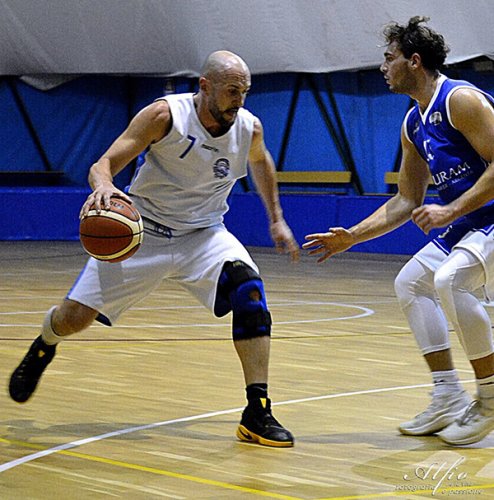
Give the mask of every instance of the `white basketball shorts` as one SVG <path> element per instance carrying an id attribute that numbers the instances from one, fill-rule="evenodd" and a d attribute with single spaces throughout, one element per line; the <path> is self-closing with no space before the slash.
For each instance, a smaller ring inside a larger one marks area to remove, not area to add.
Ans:
<path id="1" fill-rule="evenodd" d="M 475 256 L 481 263 L 484 269 L 485 277 L 484 292 L 487 300 L 494 298 L 494 226 L 489 226 L 479 230 L 471 230 L 452 246 L 452 251 L 459 249 L 466 250 Z M 444 260 L 450 253 L 447 247 L 443 245 L 444 239 L 438 237 L 421 249 L 414 257 L 425 266 L 435 272 Z"/>
<path id="2" fill-rule="evenodd" d="M 66 297 L 96 310 L 100 313 L 98 320 L 109 325 L 114 324 L 123 312 L 144 298 L 161 284 L 162 280 L 172 280 L 190 292 L 197 300 L 214 313 L 214 308 L 218 280 L 225 262 L 239 260 L 244 262 L 258 272 L 260 271 L 244 246 L 221 224 L 206 228 L 194 230 L 176 231 L 145 220 L 144 224 L 145 232 L 142 245 L 132 257 L 120 263 L 109 263 L 90 258 Z"/>

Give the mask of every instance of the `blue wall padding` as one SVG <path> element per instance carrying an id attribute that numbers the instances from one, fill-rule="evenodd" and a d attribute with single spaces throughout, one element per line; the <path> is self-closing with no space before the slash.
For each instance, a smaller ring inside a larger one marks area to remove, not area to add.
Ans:
<path id="1" fill-rule="evenodd" d="M 78 212 L 88 193 L 87 176 L 90 167 L 125 128 L 133 115 L 167 90 L 181 92 L 194 90 L 196 79 L 103 76 L 93 75 L 75 79 L 48 91 L 37 90 L 17 79 L 12 80 L 30 117 L 49 160 L 55 170 L 64 172 L 71 187 L 59 188 L 0 188 L 0 240 L 74 240 L 78 238 Z M 384 182 L 385 172 L 392 170 L 399 147 L 400 124 L 411 101 L 405 96 L 390 93 L 378 70 L 331 73 L 331 84 L 355 163 L 366 193 L 386 193 L 388 188 Z M 306 233 L 326 231 L 329 226 L 350 226 L 372 212 L 388 198 L 384 196 L 354 196 L 351 189 L 348 195 L 322 194 L 281 194 L 285 216 L 301 244 Z M 284 163 L 285 170 L 343 170 L 344 166 L 336 147 L 325 126 L 309 88 L 306 82 L 302 87 Z M 289 107 L 297 74 L 254 75 L 246 107 L 261 118 L 264 125 L 265 141 L 275 160 L 279 160 Z M 0 113 L 3 119 L 0 129 L 0 172 L 44 171 L 45 168 L 6 79 L 0 81 Z M 237 183 L 230 200 L 231 211 L 226 217 L 227 224 L 243 243 L 250 246 L 272 246 L 262 204 L 255 193 L 243 193 L 243 184 Z M 364 252 L 411 254 L 429 240 L 410 222 L 403 228 L 376 240 L 358 245 L 352 250 Z M 444 72 L 453 78 L 466 78 L 490 93 L 494 93 L 492 74 L 449 69 Z M 312 75 L 331 116 L 336 119 L 329 104 L 326 76 Z M 134 170 L 130 166 L 116 177 L 116 185 L 122 189 L 129 181 Z M 297 187 L 301 192 L 308 188 Z"/>
<path id="2" fill-rule="evenodd" d="M 30 118 L 48 159 L 55 171 L 62 170 L 75 184 L 86 185 L 87 174 L 90 167 L 108 147 L 115 138 L 118 130 L 122 130 L 129 119 L 125 79 L 102 77 L 83 77 L 59 86 L 49 91 L 41 91 L 19 81 L 15 84 L 19 95 Z M 5 138 L 0 159 L 2 170 L 18 170 L 41 171 L 45 169 L 39 158 L 33 157 L 33 142 L 26 132 L 26 126 L 19 112 L 9 115 L 9 126 L 3 131 Z M 27 149 L 29 158 L 19 151 L 19 145 Z M 21 138 L 17 135 L 19 130 L 23 132 Z M 2 85 L 2 94 L 7 90 Z"/>
<path id="3" fill-rule="evenodd" d="M 77 240 L 79 223 L 78 216 L 81 207 L 89 193 L 89 189 L 64 187 L 62 188 L 0 188 L 0 196 L 2 200 L 0 207 L 0 240 Z M 349 227 L 371 213 L 390 197 L 376 196 L 305 195 L 291 194 L 281 196 L 285 217 L 300 244 L 304 243 L 304 236 L 309 233 L 324 232 L 330 227 L 338 226 Z M 255 193 L 233 193 L 229 199 L 230 209 L 225 218 L 225 223 L 241 242 L 248 246 L 272 246 L 267 219 L 262 202 Z M 375 253 L 412 254 L 430 239 L 423 234 L 411 222 L 407 225 L 381 238 L 355 246 L 353 251 Z"/>
<path id="4" fill-rule="evenodd" d="M 196 79 L 104 76 L 93 75 L 75 79 L 48 91 L 37 90 L 17 79 L 11 80 L 17 89 L 36 130 L 47 156 L 55 169 L 65 172 L 68 181 L 77 186 L 86 187 L 88 170 L 140 109 L 164 93 L 168 82 L 173 82 L 170 91 L 183 92 L 195 89 Z M 407 96 L 390 93 L 378 69 L 358 72 L 340 72 L 331 74 L 331 85 L 355 164 L 366 193 L 387 193 L 387 187 L 384 182 L 384 173 L 392 170 L 399 147 L 400 126 L 410 102 Z M 293 119 L 293 124 L 284 164 L 285 170 L 344 170 L 344 164 L 333 139 L 327 130 L 315 100 L 306 81 L 302 87 Z M 253 75 L 252 88 L 246 102 L 246 107 L 261 118 L 264 125 L 266 143 L 277 163 L 280 157 L 283 135 L 297 75 L 290 73 Z M 5 79 L 0 84 L 0 111 L 3 121 L 0 127 L 0 171 L 43 171 L 45 168 Z M 494 89 L 492 75 L 472 72 L 447 70 L 451 76 L 466 78 L 492 93 Z M 326 74 L 311 75 L 333 120 L 336 118 L 329 104 Z M 118 180 L 119 187 L 124 186 L 132 174 L 132 169 L 127 169 Z"/>
<path id="5" fill-rule="evenodd" d="M 0 197 L 2 201 L 0 208 L 0 240 L 78 240 L 79 212 L 90 191 L 82 188 L 0 188 Z"/>
<path id="6" fill-rule="evenodd" d="M 23 120 L 21 113 L 15 102 L 11 91 L 4 81 L 0 85 L 0 116 L 3 118 L 0 126 L 0 143 L 2 146 L 0 149 L 0 171 L 9 171 L 14 172 L 30 170 L 33 171 L 43 171 L 44 167 L 40 156 L 29 134 L 29 131 Z"/>
<path id="7" fill-rule="evenodd" d="M 85 76 L 68 82 L 46 91 L 39 90 L 18 80 L 13 82 L 53 170 L 64 172 L 69 183 L 83 187 L 87 185 L 87 175 L 90 167 L 106 150 L 116 138 L 126 127 L 131 118 L 141 109 L 163 93 L 163 80 L 156 78 L 132 78 L 104 76 Z M 0 172 L 34 171 L 41 172 L 46 169 L 21 113 L 15 102 L 11 90 L 5 81 L 0 83 L 0 112 L 4 120 L 0 128 L 0 138 L 2 145 L 0 152 Z M 132 175 L 132 170 L 128 169 L 117 176 L 116 183 L 121 188 L 127 184 Z M 187 79 L 177 79 L 177 91 L 188 91 Z"/>
<path id="8" fill-rule="evenodd" d="M 331 227 L 350 227 L 370 214 L 390 198 L 386 196 L 375 196 L 301 195 L 292 194 L 281 196 L 285 218 L 290 226 L 299 244 L 305 243 L 305 234 L 325 232 Z M 268 224 L 260 197 L 253 193 L 240 194 L 234 193 L 230 199 L 230 211 L 225 218 L 226 225 L 244 244 L 255 246 L 272 246 Z M 434 231 L 429 237 L 422 233 L 413 223 L 409 222 L 393 232 L 374 240 L 356 245 L 352 250 L 358 252 L 400 254 L 409 255 L 414 253 L 440 231 Z"/>
<path id="9" fill-rule="evenodd" d="M 378 71 L 354 72 L 339 72 L 331 75 L 331 83 L 340 117 L 348 139 L 354 162 L 360 175 L 365 193 L 385 193 L 384 173 L 392 169 L 399 146 L 400 127 L 409 105 L 408 97 L 390 93 Z M 344 164 L 333 139 L 327 130 L 312 93 L 306 82 L 302 87 L 294 116 L 292 130 L 284 164 L 285 170 L 345 170 Z M 284 129 L 287 119 L 290 102 L 297 75 L 289 73 L 281 75 L 258 75 L 253 78 L 253 88 L 246 101 L 246 107 L 260 118 L 264 125 L 266 143 L 277 163 L 280 156 Z M 336 117 L 331 108 L 324 75 L 312 75 L 333 122 L 336 123 Z"/>

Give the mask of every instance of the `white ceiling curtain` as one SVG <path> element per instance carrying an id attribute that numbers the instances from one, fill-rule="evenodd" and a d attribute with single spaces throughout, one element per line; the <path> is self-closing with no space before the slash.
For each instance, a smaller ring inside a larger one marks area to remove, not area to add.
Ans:
<path id="1" fill-rule="evenodd" d="M 362 69 L 378 67 L 382 60 L 382 27 L 392 19 L 403 23 L 415 15 L 428 15 L 431 19 L 429 25 L 443 34 L 451 48 L 449 64 L 481 56 L 494 57 L 494 0 L 199 0 L 0 0 L 0 75 L 34 75 L 123 74 L 196 76 L 204 59 L 212 51 L 224 48 L 238 53 L 246 60 L 254 74 L 281 72 L 325 72 Z"/>

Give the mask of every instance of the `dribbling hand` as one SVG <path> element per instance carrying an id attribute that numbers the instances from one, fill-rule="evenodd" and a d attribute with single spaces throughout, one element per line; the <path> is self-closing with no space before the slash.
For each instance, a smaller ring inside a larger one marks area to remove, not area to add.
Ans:
<path id="1" fill-rule="evenodd" d="M 87 216 L 90 208 L 94 203 L 97 213 L 99 213 L 103 210 L 110 210 L 110 197 L 118 197 L 123 199 L 132 205 L 132 199 L 122 191 L 118 189 L 112 184 L 103 184 L 95 189 L 87 198 L 80 211 L 79 218 L 81 219 Z"/>

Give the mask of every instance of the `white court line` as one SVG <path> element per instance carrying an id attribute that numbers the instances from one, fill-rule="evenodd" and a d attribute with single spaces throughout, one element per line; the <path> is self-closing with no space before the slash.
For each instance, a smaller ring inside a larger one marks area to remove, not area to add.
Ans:
<path id="1" fill-rule="evenodd" d="M 355 309 L 362 311 L 360 314 L 356 314 L 349 316 L 342 316 L 331 318 L 325 318 L 305 320 L 285 321 L 276 321 L 275 325 L 281 325 L 311 323 L 315 323 L 335 321 L 354 319 L 362 318 L 374 314 L 374 310 L 368 308 L 355 305 L 331 302 L 305 302 L 304 305 L 322 305 L 343 307 Z M 131 325 L 114 325 L 118 328 L 130 328 L 134 329 L 141 328 L 177 328 L 204 327 L 211 327 L 216 328 L 219 326 L 230 326 L 226 324 L 216 323 L 210 323 L 206 324 L 153 324 Z M 22 324 L 0 323 L 0 327 L 31 327 L 35 328 L 39 327 L 39 324 Z M 0 315 L 14 315 L 23 314 L 22 312 L 9 313 L 0 313 Z M 37 314 L 32 312 L 26 313 L 25 314 Z M 193 306 L 199 308 L 203 308 L 203 306 Z M 283 306 L 291 305 L 283 303 Z"/>
<path id="2" fill-rule="evenodd" d="M 241 412 L 244 407 L 212 412 L 186 417 L 127 428 L 114 431 L 70 442 L 28 455 L 23 457 L 0 465 L 0 473 L 21 465 L 55 453 L 61 451 L 72 449 L 83 445 L 122 435 L 174 424 L 193 421 L 218 416 L 239 412 Z M 277 406 L 344 397 L 372 394 L 433 386 L 433 384 L 419 384 L 421 385 L 403 386 L 384 388 L 317 396 L 272 403 L 273 406 Z M 472 382 L 475 380 L 467 380 L 462 383 Z"/>
<path id="3" fill-rule="evenodd" d="M 355 304 L 330 302 L 326 301 L 288 300 L 287 301 L 277 302 L 270 302 L 268 307 L 289 307 L 301 305 L 333 305 L 350 308 L 359 308 L 364 309 L 364 308 Z M 161 306 L 136 306 L 132 307 L 127 311 L 139 311 L 162 310 L 171 310 L 194 309 L 205 310 L 204 305 L 189 305 L 187 306 L 183 305 Z M 0 315 L 10 315 L 33 314 L 45 314 L 47 310 L 37 311 L 28 310 L 30 311 L 20 311 L 0 312 Z M 367 302 L 371 304 L 376 302 Z"/>

